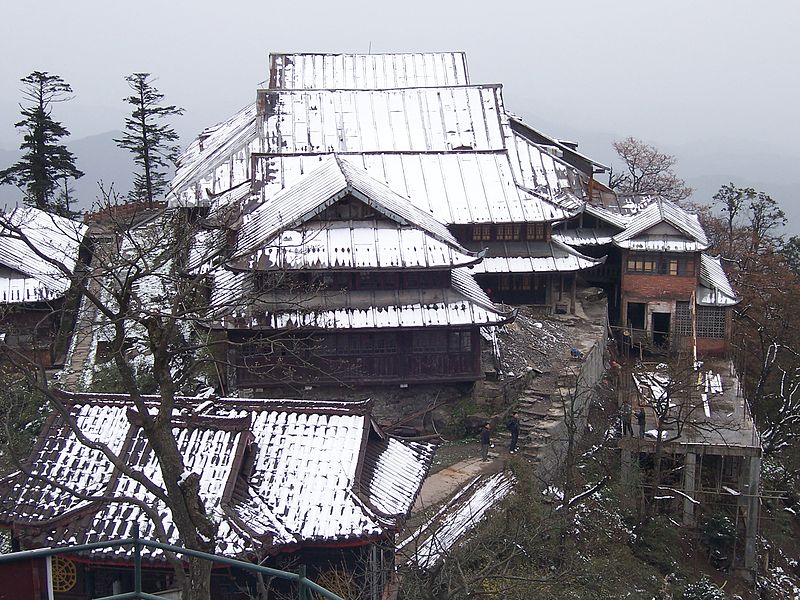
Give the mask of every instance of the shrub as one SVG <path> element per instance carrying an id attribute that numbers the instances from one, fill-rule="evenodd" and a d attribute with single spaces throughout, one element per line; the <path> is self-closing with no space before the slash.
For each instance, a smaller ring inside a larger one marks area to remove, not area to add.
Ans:
<path id="1" fill-rule="evenodd" d="M 704 577 L 698 581 L 690 584 L 686 587 L 682 596 L 682 600 L 724 600 L 724 593 L 709 579 Z"/>

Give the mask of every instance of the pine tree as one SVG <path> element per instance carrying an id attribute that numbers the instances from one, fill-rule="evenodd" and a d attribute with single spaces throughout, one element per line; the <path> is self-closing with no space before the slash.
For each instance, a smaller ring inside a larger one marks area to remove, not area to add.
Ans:
<path id="1" fill-rule="evenodd" d="M 159 122 L 169 116 L 183 114 L 183 109 L 173 105 L 160 105 L 164 97 L 152 84 L 153 80 L 149 73 L 134 73 L 125 78 L 134 93 L 124 100 L 133 106 L 133 111 L 125 122 L 125 129 L 122 138 L 114 140 L 119 147 L 129 150 L 134 156 L 134 161 L 140 169 L 135 175 L 134 187 L 129 196 L 132 201 L 146 202 L 151 205 L 155 197 L 164 192 L 167 186 L 166 170 L 170 163 L 175 164 L 180 148 L 172 142 L 177 142 L 178 136 L 171 125 Z"/>
<path id="2" fill-rule="evenodd" d="M 0 184 L 14 184 L 25 190 L 25 202 L 38 208 L 61 213 L 61 206 L 55 198 L 55 192 L 71 178 L 78 179 L 84 174 L 75 166 L 75 156 L 59 140 L 69 135 L 69 131 L 51 116 L 53 104 L 71 99 L 72 88 L 59 76 L 39 71 L 35 71 L 21 80 L 24 85 L 23 96 L 29 102 L 29 106 L 20 106 L 23 119 L 14 126 L 26 131 L 20 148 L 24 153 L 18 162 L 0 172 Z"/>

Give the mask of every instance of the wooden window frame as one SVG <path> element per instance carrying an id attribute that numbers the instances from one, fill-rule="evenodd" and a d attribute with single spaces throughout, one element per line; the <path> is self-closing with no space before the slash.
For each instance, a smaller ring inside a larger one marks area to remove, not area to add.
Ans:
<path id="1" fill-rule="evenodd" d="M 492 230 L 491 225 L 487 224 L 476 224 L 472 226 L 472 241 L 491 241 L 492 237 Z"/>

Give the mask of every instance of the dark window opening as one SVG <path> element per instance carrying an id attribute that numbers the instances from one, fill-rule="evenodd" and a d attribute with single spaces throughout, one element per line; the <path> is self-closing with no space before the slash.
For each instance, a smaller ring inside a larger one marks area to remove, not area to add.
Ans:
<path id="1" fill-rule="evenodd" d="M 497 226 L 496 233 L 496 239 L 499 241 L 516 241 L 520 240 L 521 230 L 521 225 L 517 224 L 502 224 Z"/>
<path id="2" fill-rule="evenodd" d="M 646 273 L 675 276 L 694 276 L 695 272 L 695 260 L 693 256 L 685 257 L 686 256 L 679 257 L 674 255 L 633 253 L 628 256 L 626 264 L 626 271 L 630 273 Z"/>

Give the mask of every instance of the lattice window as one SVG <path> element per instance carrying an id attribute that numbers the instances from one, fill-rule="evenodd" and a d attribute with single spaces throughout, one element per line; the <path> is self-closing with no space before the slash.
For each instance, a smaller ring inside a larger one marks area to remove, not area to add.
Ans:
<path id="1" fill-rule="evenodd" d="M 697 336 L 703 338 L 725 338 L 726 309 L 721 307 L 717 307 L 697 306 Z"/>
<path id="2" fill-rule="evenodd" d="M 58 556 L 53 556 L 51 560 L 52 584 L 53 591 L 61 593 L 68 592 L 74 588 L 77 582 L 77 575 L 75 563 L 68 559 Z"/>
<path id="3" fill-rule="evenodd" d="M 503 224 L 497 226 L 497 240 L 504 241 L 512 241 L 520 239 L 521 226 L 518 224 Z"/>
<path id="4" fill-rule="evenodd" d="M 393 354 L 397 352 L 397 339 L 395 334 L 368 334 L 374 336 L 373 351 L 376 354 Z"/>
<path id="5" fill-rule="evenodd" d="M 487 224 L 481 225 L 473 225 L 472 236 L 473 241 L 487 241 L 491 240 L 491 226 Z"/>
<path id="6" fill-rule="evenodd" d="M 412 341 L 412 351 L 415 353 L 446 353 L 448 349 L 448 344 L 447 333 L 444 331 L 414 331 Z"/>
<path id="7" fill-rule="evenodd" d="M 544 223 L 530 223 L 526 225 L 526 240 L 546 240 L 546 228 Z"/>
<path id="8" fill-rule="evenodd" d="M 449 351 L 454 353 L 465 352 L 469 352 L 471 349 L 471 332 L 467 331 L 462 331 L 458 332 L 450 332 L 449 337 Z"/>
<path id="9" fill-rule="evenodd" d="M 627 261 L 627 272 L 646 273 L 656 273 L 656 262 L 653 257 L 642 255 L 631 255 Z"/>
<path id="10" fill-rule="evenodd" d="M 690 304 L 688 301 L 676 301 L 675 320 L 675 334 L 681 336 L 692 336 L 692 316 Z"/>

